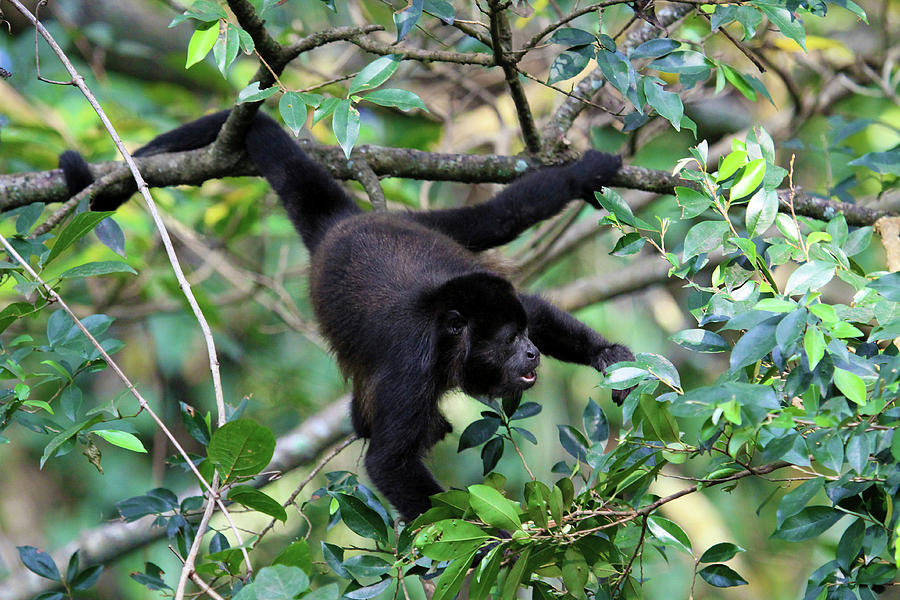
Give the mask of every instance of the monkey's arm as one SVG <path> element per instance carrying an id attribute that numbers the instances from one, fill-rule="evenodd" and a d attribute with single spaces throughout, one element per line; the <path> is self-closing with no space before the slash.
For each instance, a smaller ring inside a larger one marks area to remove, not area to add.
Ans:
<path id="1" fill-rule="evenodd" d="M 605 371 L 606 367 L 617 362 L 634 360 L 634 356 L 626 346 L 609 342 L 600 334 L 582 323 L 569 314 L 537 296 L 528 294 L 518 295 L 528 315 L 528 331 L 530 339 L 542 353 L 557 359 L 578 364 L 589 365 L 600 371 Z M 613 390 L 612 396 L 617 405 L 622 403 L 630 390 Z"/>
<path id="2" fill-rule="evenodd" d="M 446 234 L 470 250 L 479 251 L 502 245 L 514 239 L 527 228 L 560 212 L 571 199 L 581 198 L 597 206 L 592 192 L 600 189 L 617 171 L 621 165 L 621 157 L 590 150 L 578 161 L 569 165 L 541 169 L 516 180 L 489 201 L 476 206 L 416 213 L 412 213 L 411 217 L 420 223 Z"/>

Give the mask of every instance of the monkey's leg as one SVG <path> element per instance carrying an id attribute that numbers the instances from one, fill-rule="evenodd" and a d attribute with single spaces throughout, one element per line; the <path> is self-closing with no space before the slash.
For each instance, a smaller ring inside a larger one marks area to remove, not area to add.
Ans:
<path id="1" fill-rule="evenodd" d="M 609 342 L 600 334 L 582 323 L 569 314 L 535 295 L 522 294 L 518 295 L 528 315 L 528 330 L 530 339 L 542 353 L 557 359 L 578 364 L 589 365 L 603 372 L 606 367 L 617 362 L 634 360 L 634 356 L 626 346 Z M 613 390 L 613 400 L 620 405 L 630 390 Z"/>
<path id="2" fill-rule="evenodd" d="M 502 245 L 514 239 L 527 228 L 560 212 L 571 199 L 582 198 L 594 204 L 593 190 L 598 190 L 613 176 L 621 165 L 620 157 L 591 150 L 581 160 L 569 165 L 545 168 L 528 174 L 512 183 L 490 200 L 477 206 L 417 213 L 410 216 L 420 223 L 444 233 L 471 250 L 478 251 Z"/>
<path id="3" fill-rule="evenodd" d="M 422 458 L 436 440 L 436 432 L 450 428 L 439 412 L 434 394 L 429 394 L 429 374 L 426 369 L 416 375 L 390 368 L 377 375 L 380 381 L 375 388 L 373 417 L 369 447 L 365 459 L 366 470 L 378 489 L 400 513 L 406 521 L 410 521 L 431 507 L 429 496 L 444 491 L 423 463 Z"/>

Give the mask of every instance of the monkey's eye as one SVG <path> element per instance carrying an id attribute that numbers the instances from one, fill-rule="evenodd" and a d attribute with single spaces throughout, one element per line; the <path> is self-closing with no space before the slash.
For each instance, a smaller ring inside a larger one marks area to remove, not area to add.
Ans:
<path id="1" fill-rule="evenodd" d="M 457 323 L 453 323 L 449 325 L 448 330 L 451 335 L 458 335 L 462 333 L 463 328 L 461 324 Z"/>

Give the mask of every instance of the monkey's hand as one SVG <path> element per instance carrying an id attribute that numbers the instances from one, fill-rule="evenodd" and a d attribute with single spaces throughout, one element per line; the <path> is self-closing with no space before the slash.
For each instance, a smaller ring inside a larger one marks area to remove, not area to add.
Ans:
<path id="1" fill-rule="evenodd" d="M 622 165 L 621 156 L 608 154 L 594 150 L 590 150 L 584 154 L 582 158 L 569 166 L 569 173 L 572 178 L 573 188 L 576 196 L 581 198 L 596 208 L 601 208 L 594 195 L 594 191 L 599 191 L 616 173 Z"/>
<path id="2" fill-rule="evenodd" d="M 601 349 L 591 361 L 591 366 L 601 372 L 606 373 L 606 368 L 611 365 L 620 362 L 633 361 L 634 357 L 632 353 L 626 346 L 619 344 L 612 344 Z M 617 405 L 621 406 L 628 395 L 634 389 L 633 387 L 623 390 L 612 390 L 612 399 Z"/>

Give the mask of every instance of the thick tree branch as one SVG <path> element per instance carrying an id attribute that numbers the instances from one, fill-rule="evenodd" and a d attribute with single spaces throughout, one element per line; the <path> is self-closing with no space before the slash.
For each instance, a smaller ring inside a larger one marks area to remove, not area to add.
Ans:
<path id="1" fill-rule="evenodd" d="M 446 154 L 407 149 L 363 145 L 354 149 L 351 160 L 362 159 L 377 176 L 469 183 L 508 183 L 528 170 L 541 167 L 542 163 L 534 157 L 524 156 Z M 137 158 L 135 162 L 150 186 L 199 185 L 207 180 L 231 176 L 258 175 L 244 153 L 222 153 L 214 157 L 208 148 L 188 152 Z M 0 212 L 37 202 L 53 203 L 68 200 L 67 191 L 61 170 L 14 174 L 0 176 Z M 819 198 L 795 189 L 794 205 L 796 213 L 825 220 L 841 212 L 852 226 L 871 225 L 881 217 L 896 215 L 897 211 L 877 209 Z M 694 187 L 693 183 L 681 179 L 668 172 L 635 166 L 624 166 L 610 182 L 611 186 L 665 194 L 671 194 L 676 186 Z M 358 179 L 359 173 L 344 156 L 340 148 L 315 145 L 307 140 L 299 140 L 303 149 L 338 179 Z M 109 176 L 116 183 L 97 191 L 97 198 L 120 195 L 134 189 L 128 170 L 121 161 L 91 164 L 91 170 L 96 179 Z M 781 189 L 779 196 L 786 199 L 790 191 Z"/>

